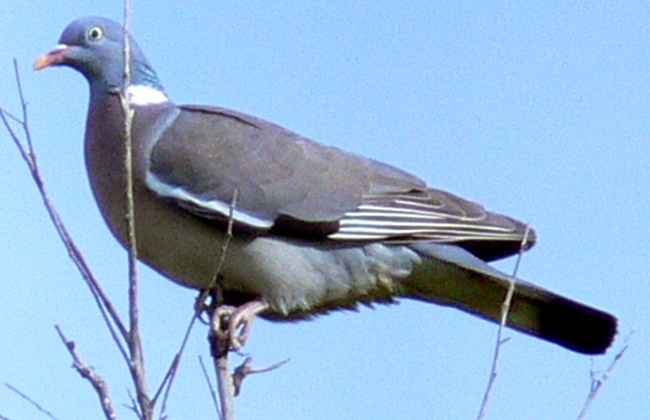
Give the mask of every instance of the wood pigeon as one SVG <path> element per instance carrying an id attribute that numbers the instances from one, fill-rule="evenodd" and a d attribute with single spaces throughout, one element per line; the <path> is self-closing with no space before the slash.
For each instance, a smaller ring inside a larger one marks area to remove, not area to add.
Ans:
<path id="1" fill-rule="evenodd" d="M 131 38 L 132 78 L 126 94 L 135 113 L 132 130 L 136 236 L 140 259 L 166 277 L 185 286 L 201 289 L 213 284 L 229 220 L 235 228 L 220 275 L 226 301 L 235 304 L 252 303 L 263 318 L 281 321 L 302 319 L 340 309 L 354 309 L 360 304 L 387 303 L 399 298 L 410 298 L 450 306 L 498 323 L 510 278 L 486 263 L 517 254 L 526 236 L 525 250 L 535 243 L 535 232 L 519 221 L 484 209 L 481 205 L 430 187 L 420 179 L 400 169 L 332 147 L 321 145 L 267 121 L 223 108 L 173 104 L 139 46 Z M 125 32 L 121 24 L 99 17 L 83 17 L 67 25 L 56 48 L 37 59 L 33 67 L 69 66 L 83 74 L 90 84 L 90 98 L 85 137 L 85 160 L 92 190 L 104 220 L 117 240 L 126 247 L 125 150 L 124 117 L 119 95 L 123 82 L 123 48 Z M 604 354 L 616 335 L 616 317 L 518 279 L 508 320 L 509 327 L 584 354 Z"/>

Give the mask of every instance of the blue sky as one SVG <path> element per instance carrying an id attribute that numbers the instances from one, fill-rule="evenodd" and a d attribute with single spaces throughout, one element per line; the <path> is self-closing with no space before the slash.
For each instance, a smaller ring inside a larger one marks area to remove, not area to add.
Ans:
<path id="1" fill-rule="evenodd" d="M 640 330 L 590 411 L 589 419 L 643 419 L 650 411 L 649 261 L 650 237 L 650 6 L 645 2 L 576 2 L 350 1 L 252 1 L 134 2 L 133 33 L 175 102 L 221 105 L 264 118 L 318 141 L 348 149 L 407 169 L 438 187 L 479 202 L 489 208 L 532 223 L 539 235 L 538 245 L 523 258 L 520 277 L 618 315 L 620 334 L 610 354 L 592 359 L 596 370 L 605 368 L 636 321 Z M 248 378 L 236 403 L 237 419 L 475 418 L 487 383 L 497 327 L 454 310 L 405 300 L 400 305 L 336 314 L 297 324 L 256 323 L 247 350 L 261 366 L 291 357 L 281 370 Z M 100 417 L 94 392 L 70 367 L 70 359 L 52 327 L 60 324 L 84 357 L 107 379 L 122 418 L 128 418 L 128 374 L 105 329 L 84 286 L 52 228 L 27 171 L 9 137 L 0 130 L 0 165 L 2 169 L 0 248 L 0 381 L 16 386 L 62 419 Z M 85 175 L 82 146 L 88 91 L 84 78 L 67 68 L 31 72 L 32 60 L 55 45 L 66 23 L 82 15 L 100 15 L 121 21 L 123 3 L 62 0 L 54 10 L 46 2 L 24 1 L 0 13 L 0 106 L 19 113 L 11 59 L 18 58 L 40 165 L 54 202 L 95 273 L 122 310 L 126 300 L 126 254 L 111 237 L 94 204 Z M 591 358 L 509 331 L 487 419 L 575 419 L 589 389 Z M 194 295 L 144 267 L 140 268 L 145 355 L 152 388 L 159 382 L 190 317 Z M 209 418 L 214 411 L 196 356 L 208 357 L 204 327 L 194 330 L 170 403 L 170 418 Z M 0 414 L 13 419 L 45 418 L 8 389 L 0 386 Z M 497 267 L 511 271 L 514 261 L 504 261 Z"/>

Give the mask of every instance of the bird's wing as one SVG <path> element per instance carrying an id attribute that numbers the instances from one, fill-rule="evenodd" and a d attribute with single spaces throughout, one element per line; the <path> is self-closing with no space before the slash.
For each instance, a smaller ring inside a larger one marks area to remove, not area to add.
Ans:
<path id="1" fill-rule="evenodd" d="M 479 204 L 465 200 L 440 190 L 431 189 L 420 179 L 396 168 L 331 147 L 316 143 L 271 123 L 224 109 L 209 107 L 183 106 L 178 116 L 160 136 L 151 149 L 146 183 L 152 191 L 199 217 L 225 222 L 231 213 L 235 223 L 259 234 L 270 232 L 279 235 L 337 241 L 358 241 L 463 243 L 468 248 L 476 248 L 475 255 L 488 260 L 499 258 L 516 252 L 524 236 L 525 225 L 507 217 L 487 211 Z M 531 230 L 528 243 L 533 244 L 534 238 Z"/>

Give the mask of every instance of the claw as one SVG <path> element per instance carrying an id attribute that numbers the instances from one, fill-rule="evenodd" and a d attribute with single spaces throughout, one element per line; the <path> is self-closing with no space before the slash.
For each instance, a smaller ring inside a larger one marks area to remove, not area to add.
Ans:
<path id="1" fill-rule="evenodd" d="M 268 309 L 269 305 L 265 302 L 261 300 L 253 300 L 238 307 L 230 314 L 229 327 L 230 345 L 233 350 L 238 351 L 244 346 L 250 334 L 254 320 L 258 314 Z"/>

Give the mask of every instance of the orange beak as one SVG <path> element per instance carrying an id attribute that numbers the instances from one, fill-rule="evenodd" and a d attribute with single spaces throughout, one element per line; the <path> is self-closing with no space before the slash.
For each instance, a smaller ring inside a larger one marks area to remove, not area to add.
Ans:
<path id="1" fill-rule="evenodd" d="M 47 67 L 54 65 L 61 64 L 65 58 L 64 53 L 69 47 L 65 45 L 59 45 L 50 51 L 37 58 L 33 66 L 34 70 L 40 70 Z"/>

